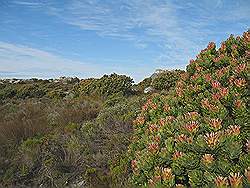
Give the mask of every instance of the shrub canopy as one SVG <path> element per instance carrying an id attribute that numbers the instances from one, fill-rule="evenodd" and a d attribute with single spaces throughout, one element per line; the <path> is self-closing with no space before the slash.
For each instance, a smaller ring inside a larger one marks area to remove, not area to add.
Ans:
<path id="1" fill-rule="evenodd" d="M 250 143 L 249 122 L 250 118 L 249 113 L 249 70 L 250 48 L 250 32 L 245 32 L 242 36 L 236 38 L 230 35 L 229 39 L 222 43 L 220 48 L 216 49 L 215 43 L 210 42 L 206 49 L 202 50 L 195 60 L 191 60 L 187 68 L 187 72 L 181 75 L 181 79 L 177 82 L 175 90 L 170 95 L 155 95 L 144 104 L 142 108 L 141 113 L 134 122 L 134 133 L 132 143 L 129 148 L 129 153 L 132 171 L 132 182 L 137 185 L 146 185 L 172 187 L 226 187 L 230 185 L 232 187 L 248 187 L 250 179 Z"/>

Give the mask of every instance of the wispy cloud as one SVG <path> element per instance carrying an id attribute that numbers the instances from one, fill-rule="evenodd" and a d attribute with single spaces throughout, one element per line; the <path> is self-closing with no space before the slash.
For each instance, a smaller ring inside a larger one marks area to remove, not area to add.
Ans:
<path id="1" fill-rule="evenodd" d="M 62 75 L 81 76 L 91 76 L 87 73 L 91 72 L 95 73 L 96 67 L 89 62 L 85 63 L 77 61 L 70 60 L 39 49 L 36 49 L 21 45 L 13 44 L 0 41 L 0 69 L 1 71 L 0 76 L 5 78 L 5 75 L 9 75 L 9 72 L 15 73 L 15 75 L 20 76 L 24 75 L 36 77 L 57 77 Z"/>
<path id="2" fill-rule="evenodd" d="M 242 20 L 249 20 L 250 16 L 250 4 L 248 0 L 244 1 L 229 1 L 221 0 L 181 1 L 145 0 L 107 1 L 89 0 L 81 1 L 77 0 L 73 0 L 63 7 L 57 6 L 51 7 L 50 13 L 59 17 L 66 23 L 76 26 L 83 30 L 90 30 L 95 32 L 101 36 L 129 40 L 134 42 L 136 47 L 141 48 L 146 48 L 149 44 L 147 43 L 153 43 L 162 47 L 163 53 L 167 52 L 171 58 L 166 58 L 176 64 L 175 60 L 179 59 L 180 55 L 185 62 L 199 50 L 206 46 L 207 40 L 220 33 L 234 33 L 239 31 L 233 27 L 227 25 L 234 23 L 240 24 Z"/>
<path id="3" fill-rule="evenodd" d="M 25 77 L 29 78 L 32 77 L 47 78 L 63 76 L 77 76 L 81 78 L 94 77 L 99 77 L 105 74 L 109 74 L 115 72 L 119 74 L 126 74 L 132 77 L 137 81 L 141 80 L 142 78 L 146 76 L 146 73 L 150 72 L 150 68 L 144 67 L 140 67 L 141 62 L 132 61 L 134 63 L 126 67 L 123 67 L 116 64 L 120 60 L 112 59 L 103 59 L 102 62 L 108 62 L 110 66 L 104 66 L 95 62 L 95 59 L 87 60 L 84 62 L 71 60 L 52 53 L 43 50 L 37 49 L 22 45 L 3 42 L 0 41 L 0 78 L 9 77 L 23 78 Z M 119 62 L 127 64 L 130 60 Z"/>
<path id="4" fill-rule="evenodd" d="M 34 8 L 40 8 L 44 6 L 45 4 L 46 6 L 46 2 L 47 1 L 43 2 L 40 0 L 35 0 L 31 1 L 27 0 L 28 1 L 22 0 L 15 0 L 10 2 L 12 3 L 12 4 L 21 6 L 25 7 Z"/>

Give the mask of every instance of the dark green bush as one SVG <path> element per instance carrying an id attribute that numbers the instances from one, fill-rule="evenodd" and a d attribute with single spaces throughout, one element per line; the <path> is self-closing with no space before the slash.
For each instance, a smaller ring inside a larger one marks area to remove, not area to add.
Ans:
<path id="1" fill-rule="evenodd" d="M 131 88 L 133 81 L 131 78 L 124 75 L 118 75 L 114 73 L 110 75 L 104 75 L 102 78 L 98 79 L 88 79 L 81 82 L 80 82 L 79 86 L 76 86 L 75 89 L 79 91 L 81 95 L 97 95 L 105 97 L 121 92 L 124 95 L 129 95 L 131 92 Z"/>
<path id="2" fill-rule="evenodd" d="M 170 90 L 170 89 L 175 87 L 176 83 L 179 78 L 181 73 L 184 73 L 184 71 L 178 70 L 173 70 L 171 71 L 164 71 L 158 74 L 152 81 L 151 85 L 152 85 L 154 89 L 159 90 Z"/>

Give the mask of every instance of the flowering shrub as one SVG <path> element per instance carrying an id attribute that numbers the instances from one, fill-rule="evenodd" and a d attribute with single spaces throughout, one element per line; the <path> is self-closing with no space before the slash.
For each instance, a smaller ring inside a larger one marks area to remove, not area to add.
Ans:
<path id="1" fill-rule="evenodd" d="M 131 179 L 133 184 L 150 186 L 177 187 L 246 187 L 250 187 L 250 143 L 249 122 L 250 118 L 249 113 L 249 79 L 248 75 L 249 71 L 250 47 L 250 31 L 244 33 L 242 37 L 235 38 L 231 36 L 223 43 L 219 49 L 216 49 L 215 43 L 210 42 L 206 49 L 202 50 L 195 60 L 191 60 L 187 68 L 187 72 L 182 74 L 180 79 L 177 83 L 174 91 L 167 96 L 156 94 L 143 105 L 140 115 L 134 120 L 134 134 L 132 138 L 132 143 L 129 147 L 129 154 L 132 171 Z"/>

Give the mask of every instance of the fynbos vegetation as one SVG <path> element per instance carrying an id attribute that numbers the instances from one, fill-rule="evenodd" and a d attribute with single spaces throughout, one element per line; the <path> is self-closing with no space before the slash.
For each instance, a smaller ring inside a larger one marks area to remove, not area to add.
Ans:
<path id="1" fill-rule="evenodd" d="M 133 84 L 133 80 L 129 76 L 115 74 L 105 75 L 99 79 L 93 78 L 88 79 L 68 78 L 45 80 L 32 79 L 28 80 L 0 80 L 0 186 L 5 187 L 132 187 L 142 186 L 147 187 L 231 187 L 238 188 L 250 186 L 250 166 L 249 97 L 250 93 L 249 86 L 250 33 L 246 31 L 240 38 L 231 36 L 218 48 L 212 43 L 198 55 L 195 60 L 191 60 L 185 71 L 181 70 L 159 70 L 150 77 L 137 84 Z"/>

